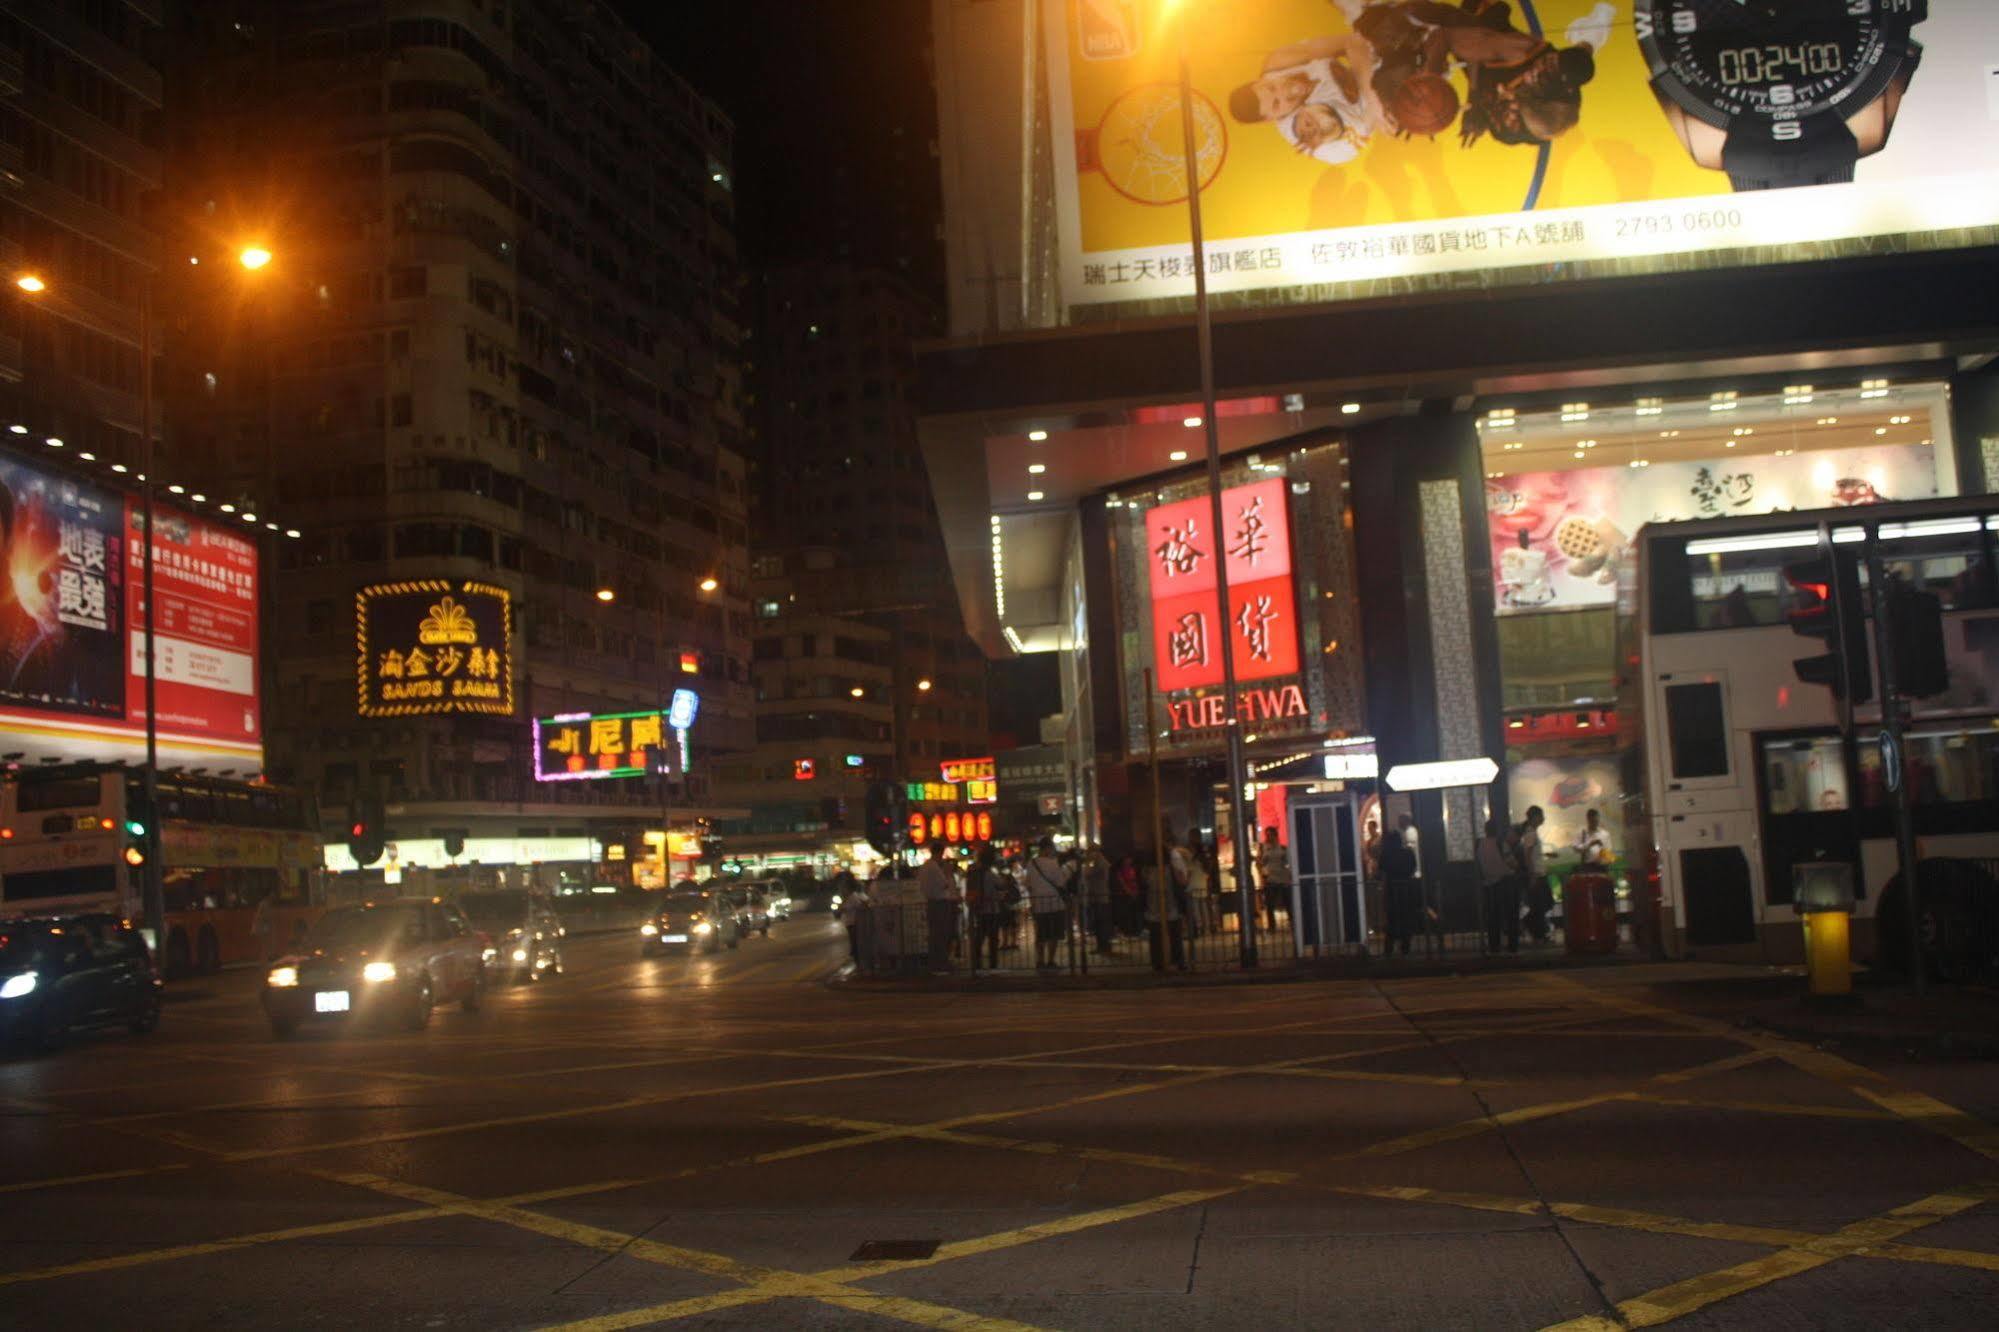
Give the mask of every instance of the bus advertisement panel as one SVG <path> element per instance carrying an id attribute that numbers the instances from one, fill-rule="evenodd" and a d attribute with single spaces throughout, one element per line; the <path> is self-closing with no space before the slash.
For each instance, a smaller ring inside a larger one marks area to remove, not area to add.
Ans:
<path id="1" fill-rule="evenodd" d="M 135 498 L 0 454 L 0 680 L 0 735 L 27 760 L 135 762 L 143 755 L 145 684 L 142 510 Z M 154 666 L 162 758 L 250 775 L 262 769 L 257 659 L 258 551 L 255 543 L 221 525 L 158 506 L 153 578 L 158 606 Z"/>
<path id="2" fill-rule="evenodd" d="M 1663 271 L 1687 253 L 1711 262 L 1763 263 L 1858 252 L 1870 237 L 1921 235 L 1924 246 L 1980 244 L 1975 230 L 1999 222 L 1999 126 L 1990 71 L 1999 61 L 1999 7 L 1977 0 L 1846 4 L 1831 0 L 1729 5 L 1683 0 L 1524 0 L 1484 5 L 1405 0 L 1058 0 L 1044 4 L 1062 296 L 1068 305 L 1187 297 L 1194 291 L 1179 71 L 1186 52 L 1209 286 L 1220 293 L 1375 282 L 1379 292 L 1485 284 L 1526 266 L 1572 275 Z"/>

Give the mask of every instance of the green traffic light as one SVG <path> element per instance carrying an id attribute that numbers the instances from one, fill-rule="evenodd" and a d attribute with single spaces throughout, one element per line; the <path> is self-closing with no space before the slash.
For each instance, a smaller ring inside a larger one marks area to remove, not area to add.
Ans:
<path id="1" fill-rule="evenodd" d="M 146 833 L 146 827 L 144 823 L 135 819 L 126 821 L 125 830 L 133 837 L 143 837 Z"/>

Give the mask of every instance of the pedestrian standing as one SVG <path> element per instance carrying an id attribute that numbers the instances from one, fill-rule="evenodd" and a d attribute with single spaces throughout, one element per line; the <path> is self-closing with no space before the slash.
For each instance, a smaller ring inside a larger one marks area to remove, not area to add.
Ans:
<path id="1" fill-rule="evenodd" d="M 959 890 L 955 872 L 945 857 L 945 848 L 940 844 L 933 844 L 930 857 L 918 872 L 918 884 L 926 906 L 929 969 L 934 973 L 947 973 L 950 969 L 951 948 L 956 937 L 959 914 Z"/>
<path id="2" fill-rule="evenodd" d="M 1112 865 L 1100 846 L 1092 845 L 1085 852 L 1082 863 L 1082 875 L 1084 887 L 1084 906 L 1090 931 L 1094 939 L 1097 953 L 1102 956 L 1110 956 L 1113 924 L 1112 889 Z"/>
<path id="3" fill-rule="evenodd" d="M 1143 912 L 1143 884 L 1134 856 L 1124 854 L 1117 862 L 1112 872 L 1113 914 L 1117 932 L 1127 938 L 1138 936 Z"/>
<path id="4" fill-rule="evenodd" d="M 1059 947 L 1066 932 L 1070 890 L 1070 872 L 1056 856 L 1052 838 L 1043 838 L 1036 855 L 1027 862 L 1027 891 L 1034 918 L 1037 970 L 1053 970 L 1057 968 Z"/>
<path id="5" fill-rule="evenodd" d="M 848 931 L 850 943 L 850 956 L 858 969 L 866 970 L 872 966 L 874 952 L 873 945 L 874 926 L 871 897 L 867 888 L 858 881 L 853 880 L 849 891 L 842 896 L 840 910 L 842 921 Z"/>
<path id="6" fill-rule="evenodd" d="M 1397 829 L 1385 833 L 1381 854 L 1381 873 L 1384 880 L 1388 926 L 1385 956 L 1399 948 L 1401 956 L 1409 956 L 1411 939 L 1417 929 L 1422 908 L 1419 884 L 1415 874 L 1416 863 L 1413 854 L 1404 844 L 1401 831 Z"/>
<path id="7" fill-rule="evenodd" d="M 1545 852 L 1539 831 L 1545 821 L 1545 812 L 1538 805 L 1530 806 L 1516 833 L 1516 858 L 1523 881 L 1522 890 L 1526 908 L 1525 930 L 1536 943 L 1545 942 L 1550 934 L 1548 916 L 1553 904 L 1552 892 L 1546 871 Z"/>
<path id="8" fill-rule="evenodd" d="M 1517 953 L 1520 928 L 1520 904 L 1519 883 L 1504 822 L 1495 816 L 1488 819 L 1475 853 L 1482 889 L 1487 953 L 1497 954 L 1503 933 L 1509 953 Z"/>
<path id="9" fill-rule="evenodd" d="M 997 969 L 1003 913 L 1012 910 L 1007 900 L 1013 882 L 999 864 L 996 850 L 989 845 L 979 852 L 967 874 L 967 904 L 972 920 L 971 962 L 976 968 L 983 948 L 988 970 Z"/>
<path id="10" fill-rule="evenodd" d="M 1184 941 L 1184 920 L 1177 897 L 1168 883 L 1163 891 L 1155 891 L 1152 879 L 1153 856 L 1143 851 L 1139 852 L 1143 916 L 1153 935 L 1153 965 L 1155 970 L 1164 971 L 1169 956 L 1174 969 L 1188 971 Z M 1160 951 L 1157 926 L 1163 923 L 1167 952 Z M 1164 922 L 1155 921 L 1163 904 Z M 1166 871 L 1169 881 L 1172 873 L 1170 863 Z"/>
<path id="11" fill-rule="evenodd" d="M 1186 930 L 1188 939 L 1196 939 L 1216 929 L 1213 902 L 1214 881 L 1211 874 L 1209 853 L 1199 836 L 1191 837 L 1187 848 L 1188 876 L 1186 892 L 1188 910 Z"/>
<path id="12" fill-rule="evenodd" d="M 1259 850 L 1257 865 L 1259 878 L 1263 886 L 1264 910 L 1267 928 L 1273 932 L 1277 929 L 1277 915 L 1280 908 L 1288 914 L 1291 910 L 1291 873 L 1287 848 L 1280 843 L 1278 827 L 1266 827 L 1264 840 Z"/>

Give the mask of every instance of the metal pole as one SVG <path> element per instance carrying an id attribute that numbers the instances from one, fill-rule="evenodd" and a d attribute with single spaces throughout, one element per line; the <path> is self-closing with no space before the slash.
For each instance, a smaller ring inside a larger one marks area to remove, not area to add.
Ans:
<path id="1" fill-rule="evenodd" d="M 1190 232 L 1194 264 L 1197 343 L 1201 382 L 1206 461 L 1220 609 L 1229 803 L 1233 828 L 1238 899 L 1240 963 L 1245 969 L 1257 966 L 1257 945 L 1254 924 L 1250 863 L 1255 841 L 1245 805 L 1246 775 L 1231 624 L 1232 613 L 1224 536 L 1225 530 L 1213 360 L 1211 314 L 1205 275 L 1205 259 L 1191 77 L 1183 26 L 1179 64 L 1184 167 L 1187 179 Z"/>
<path id="2" fill-rule="evenodd" d="M 1894 637 L 1889 620 L 1889 586 L 1877 539 L 1877 528 L 1871 524 L 1866 529 L 1866 556 L 1873 613 L 1873 624 L 1880 679 L 1880 699 L 1884 734 L 1895 758 L 1890 774 L 1896 777 L 1893 794 L 1898 868 L 1903 887 L 1907 914 L 1911 976 L 1918 998 L 1927 992 L 1921 933 L 1921 895 L 1918 880 L 1918 860 L 1912 798 L 1903 761 L 1906 751 L 1904 718 L 1905 704 L 1897 694 L 1899 682 Z M 1837 587 L 1837 570 L 1828 566 Z"/>
<path id="3" fill-rule="evenodd" d="M 661 751 L 657 771 L 659 804 L 662 827 L 661 857 L 662 873 L 661 891 L 671 891 L 673 884 L 671 873 L 670 803 L 671 795 L 668 772 L 673 752 L 678 748 L 679 733 L 666 724 L 666 662 L 660 659 L 665 656 L 666 600 L 663 586 L 659 591 L 659 603 L 656 618 L 656 639 L 655 650 L 656 706 L 660 715 Z M 670 744 L 667 738 L 670 732 L 673 738 Z"/>
<path id="4" fill-rule="evenodd" d="M 1169 938 L 1166 919 L 1166 895 L 1165 888 L 1166 860 L 1157 753 L 1157 731 L 1152 668 L 1144 669 L 1144 693 L 1146 705 L 1147 754 L 1150 771 L 1153 835 L 1156 862 L 1152 896 L 1152 927 L 1154 955 L 1157 969 L 1164 971 L 1167 962 Z"/>
<path id="5" fill-rule="evenodd" d="M 153 937 L 156 956 L 164 958 L 166 941 L 158 800 L 158 774 L 155 641 L 154 531 L 153 350 L 152 273 L 142 276 L 140 296 L 140 432 L 139 477 L 141 491 L 143 551 L 142 555 L 143 659 L 146 757 L 143 778 L 147 826 L 144 834 L 143 909 L 147 928 Z"/>

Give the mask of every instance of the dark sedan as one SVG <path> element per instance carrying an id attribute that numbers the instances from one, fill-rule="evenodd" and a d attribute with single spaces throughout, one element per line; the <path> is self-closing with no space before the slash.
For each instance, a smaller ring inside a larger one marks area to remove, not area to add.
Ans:
<path id="1" fill-rule="evenodd" d="M 0 1041 L 29 1043 L 45 1051 L 59 1048 L 76 1029 L 124 1025 L 137 1035 L 152 1031 L 160 1020 L 162 983 L 141 935 L 126 921 L 110 914 L 75 914 L 0 919 Z"/>
<path id="2" fill-rule="evenodd" d="M 715 893 L 677 891 L 665 897 L 657 910 L 639 926 L 642 956 L 678 949 L 716 952 L 725 945 L 732 950 L 739 946 L 742 931 L 733 905 Z"/>
<path id="3" fill-rule="evenodd" d="M 274 1037 L 289 1037 L 305 1022 L 375 1017 L 396 1021 L 411 1031 L 424 1028 L 436 1003 L 459 1001 L 468 1013 L 479 1010 L 486 984 L 482 953 L 487 943 L 454 905 L 418 900 L 338 908 L 323 915 L 308 936 L 303 952 L 279 959 L 267 972 L 262 1000 Z"/>
<path id="4" fill-rule="evenodd" d="M 475 927 L 490 937 L 485 959 L 490 975 L 510 977 L 517 981 L 534 981 L 546 976 L 560 976 L 564 969 L 563 940 L 567 932 L 544 896 L 524 890 L 516 889 L 462 893 L 455 901 Z"/>

